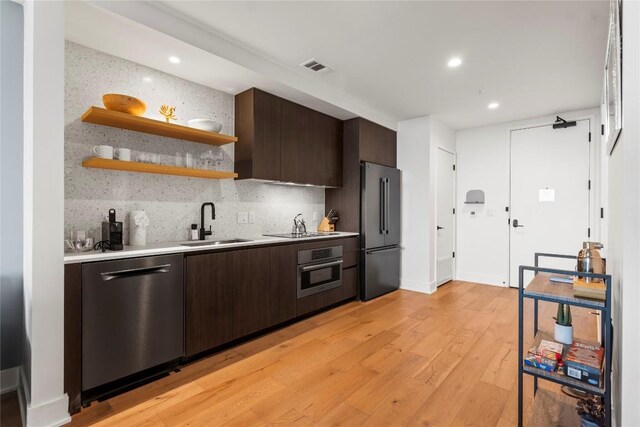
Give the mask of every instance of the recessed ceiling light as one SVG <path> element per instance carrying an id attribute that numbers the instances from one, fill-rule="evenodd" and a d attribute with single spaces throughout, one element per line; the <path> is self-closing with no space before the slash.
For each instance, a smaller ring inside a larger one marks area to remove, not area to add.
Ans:
<path id="1" fill-rule="evenodd" d="M 175 56 L 170 56 L 169 59 L 170 62 L 174 64 L 179 64 L 181 62 L 179 58 Z"/>
<path id="2" fill-rule="evenodd" d="M 492 103 L 488 104 L 488 108 L 491 109 L 495 109 L 499 107 L 499 103 L 495 102 L 490 102 Z"/>
<path id="3" fill-rule="evenodd" d="M 146 76 L 142 78 L 143 82 L 148 83 L 152 82 L 152 78 L 148 76 Z"/>
<path id="4" fill-rule="evenodd" d="M 459 66 L 463 63 L 462 62 L 461 58 L 457 57 L 453 57 L 455 58 L 451 58 L 447 63 L 449 67 L 454 68 Z"/>

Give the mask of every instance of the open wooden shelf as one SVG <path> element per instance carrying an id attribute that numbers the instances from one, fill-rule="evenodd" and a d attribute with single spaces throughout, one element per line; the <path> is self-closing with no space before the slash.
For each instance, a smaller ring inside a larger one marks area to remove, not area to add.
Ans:
<path id="1" fill-rule="evenodd" d="M 560 392 L 557 393 L 552 391 L 539 388 L 536 393 L 534 400 L 530 419 L 527 427 L 571 426 L 580 426 L 580 417 L 576 410 L 576 405 L 577 399 L 574 399 Z"/>
<path id="2" fill-rule="evenodd" d="M 586 391 L 595 395 L 602 396 L 605 392 L 604 388 L 586 383 L 565 375 L 561 374 L 556 371 L 552 372 L 531 366 L 525 365 L 523 361 L 523 372 L 533 376 L 560 384 Z M 553 334 L 543 330 L 539 330 L 534 339 L 533 347 L 538 347 L 542 340 L 555 341 Z M 570 345 L 563 344 L 563 358 L 565 357 L 570 347 Z M 596 343 L 588 342 L 590 344 L 598 345 Z M 587 342 L 581 339 L 577 339 L 582 342 Z"/>
<path id="3" fill-rule="evenodd" d="M 106 109 L 98 107 L 92 106 L 83 114 L 81 120 L 85 122 L 106 126 L 130 130 L 150 134 L 218 146 L 227 144 L 237 142 L 237 137 L 205 131 L 185 126 L 165 122 Z"/>
<path id="4" fill-rule="evenodd" d="M 228 172 L 207 170 L 173 166 L 143 163 L 91 157 L 83 161 L 82 166 L 90 168 L 108 169 L 115 170 L 146 173 L 183 176 L 200 178 L 217 179 L 228 179 L 237 178 L 238 174 L 233 172 Z"/>

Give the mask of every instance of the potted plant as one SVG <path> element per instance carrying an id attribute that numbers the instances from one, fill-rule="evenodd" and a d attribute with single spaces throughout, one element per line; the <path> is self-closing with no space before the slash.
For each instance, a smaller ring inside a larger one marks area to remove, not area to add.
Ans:
<path id="1" fill-rule="evenodd" d="M 581 419 L 581 427 L 601 427 L 605 426 L 605 410 L 601 397 L 591 396 L 579 399 L 577 403 L 577 411 Z"/>
<path id="2" fill-rule="evenodd" d="M 554 336 L 555 340 L 561 343 L 569 345 L 573 343 L 573 334 L 571 313 L 570 306 L 566 304 L 559 303 L 557 313 Z"/>

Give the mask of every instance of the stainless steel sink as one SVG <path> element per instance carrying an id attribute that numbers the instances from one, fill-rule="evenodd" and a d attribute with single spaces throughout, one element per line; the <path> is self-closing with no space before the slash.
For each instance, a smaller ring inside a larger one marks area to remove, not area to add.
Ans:
<path id="1" fill-rule="evenodd" d="M 191 243 L 183 243 L 180 245 L 191 247 L 208 246 L 212 246 L 229 244 L 247 242 L 251 242 L 252 240 L 234 238 L 234 239 L 213 240 L 209 240 L 201 241 Z"/>

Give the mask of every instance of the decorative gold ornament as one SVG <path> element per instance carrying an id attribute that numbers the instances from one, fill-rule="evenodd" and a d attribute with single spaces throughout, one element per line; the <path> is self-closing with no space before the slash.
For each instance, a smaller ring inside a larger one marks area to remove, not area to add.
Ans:
<path id="1" fill-rule="evenodd" d="M 171 119 L 172 120 L 176 120 L 176 118 L 174 114 L 176 108 L 177 107 L 164 104 L 161 106 L 159 111 L 161 115 L 165 117 L 167 123 L 169 123 Z"/>

